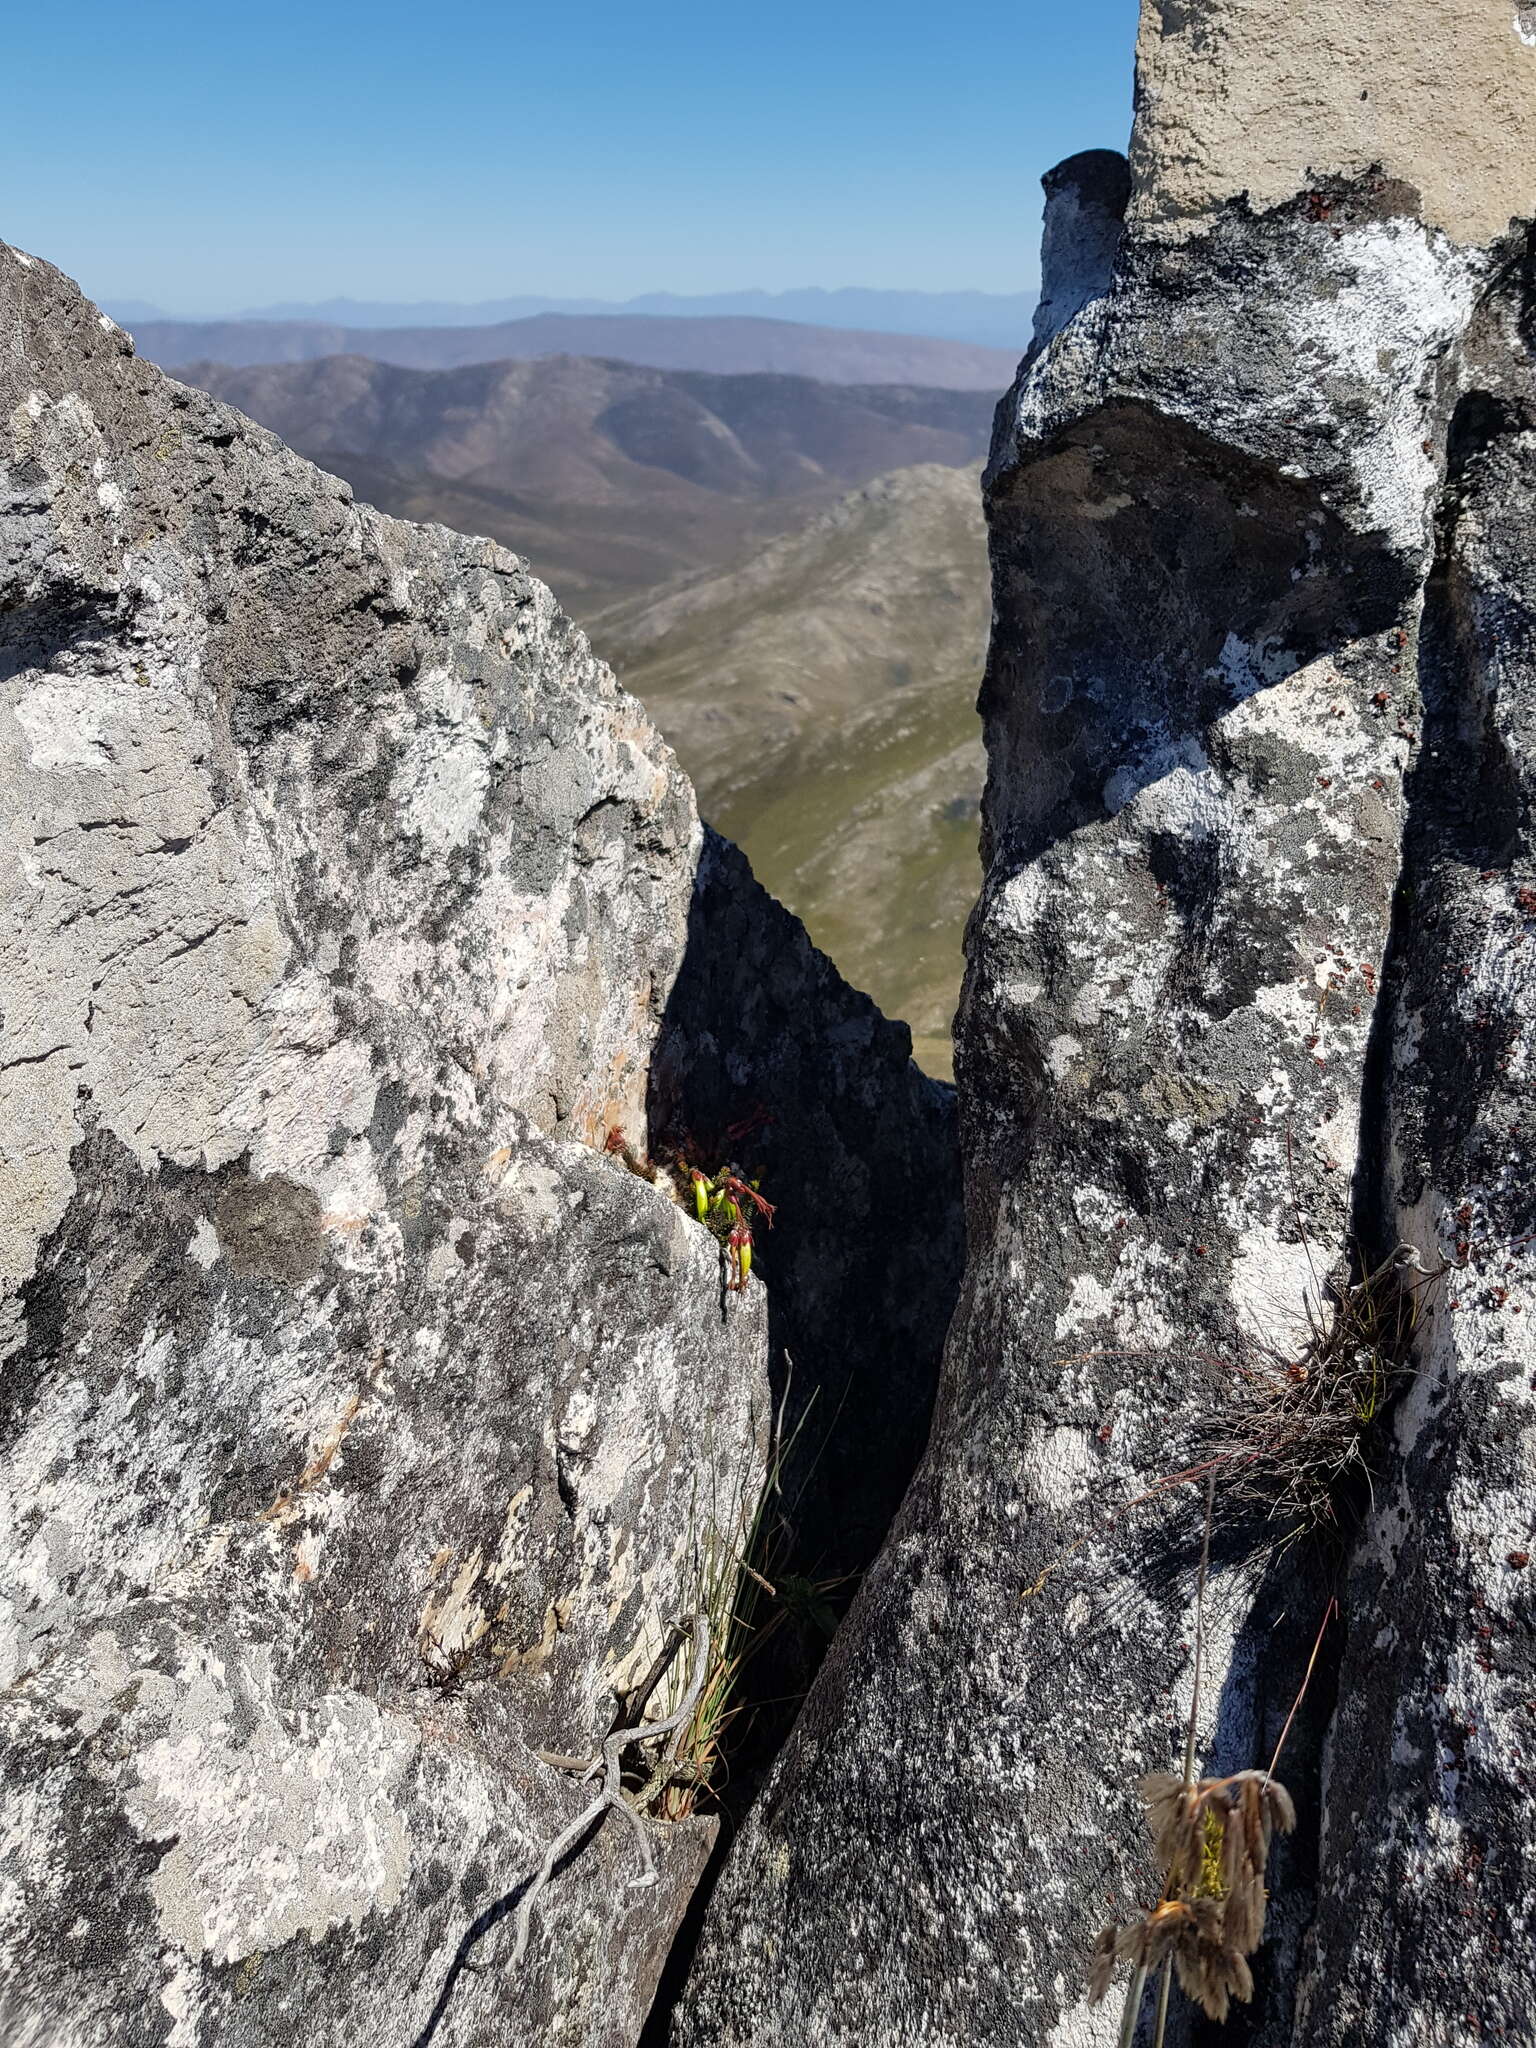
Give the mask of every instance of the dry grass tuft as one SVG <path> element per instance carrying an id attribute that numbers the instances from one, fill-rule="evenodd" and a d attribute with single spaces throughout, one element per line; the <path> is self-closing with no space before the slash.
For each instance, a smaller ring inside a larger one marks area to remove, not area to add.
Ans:
<path id="1" fill-rule="evenodd" d="M 1159 1969 L 1161 1978 L 1154 2033 L 1155 2048 L 1164 2043 L 1171 1981 L 1176 1973 L 1182 1991 L 1216 2021 L 1224 2021 L 1233 1998 L 1246 2003 L 1254 1989 L 1248 1959 L 1262 1940 L 1267 1900 L 1264 1879 L 1273 1834 L 1291 1832 L 1297 1822 L 1293 1801 L 1273 1773 L 1310 1679 L 1334 1603 L 1330 1600 L 1305 1675 L 1267 1771 L 1244 1770 L 1225 1777 L 1195 1779 L 1194 1764 L 1204 1658 L 1204 1620 L 1216 1492 L 1215 1473 L 1206 1476 L 1202 1543 L 1197 1584 L 1193 1681 L 1182 1774 L 1154 1773 L 1139 1782 L 1162 1878 L 1158 1903 L 1137 1922 L 1102 1929 L 1093 1952 L 1087 1987 L 1094 2004 L 1106 1995 L 1116 1966 L 1126 1962 L 1133 1970 L 1121 2026 L 1120 2048 L 1130 2048 L 1149 1971 Z"/>
<path id="2" fill-rule="evenodd" d="M 1252 1996 L 1253 1980 L 1246 1956 L 1225 1937 L 1219 1902 L 1208 1900 L 1163 1900 L 1142 1920 L 1124 1928 L 1107 1927 L 1099 1937 L 1089 1986 L 1090 1998 L 1096 2003 L 1108 1992 L 1112 1970 L 1117 1963 L 1130 1962 L 1142 1977 L 1171 1963 L 1181 1988 L 1217 2022 L 1226 2019 L 1231 1998 L 1245 2003 Z"/>
<path id="3" fill-rule="evenodd" d="M 685 1820 L 703 1802 L 718 1804 L 725 1786 L 729 1750 L 743 1731 L 742 1715 L 750 1712 L 742 1679 L 746 1667 L 784 1629 L 798 1629 L 808 1637 L 831 1636 L 837 1620 L 831 1597 L 844 1582 L 836 1578 L 811 1578 L 790 1569 L 796 1545 L 792 1515 L 797 1502 L 785 1500 L 782 1481 L 791 1453 L 811 1415 L 814 1398 L 786 1440 L 782 1433 L 782 1412 L 775 1429 L 766 1488 L 755 1504 L 738 1495 L 730 1502 L 711 1501 L 706 1515 L 695 1509 L 690 1598 L 709 1621 L 711 1651 L 703 1682 L 678 1742 L 678 1761 L 687 1767 L 662 1788 L 652 1812 L 658 1819 Z"/>
<path id="4" fill-rule="evenodd" d="M 1391 1256 L 1358 1280 L 1333 1283 L 1320 1290 L 1320 1303 L 1308 1303 L 1311 1338 L 1295 1356 L 1255 1349 L 1237 1361 L 1228 1391 L 1196 1435 L 1195 1452 L 1201 1468 L 1220 1472 L 1223 1508 L 1228 1515 L 1260 1515 L 1275 1526 L 1279 1544 L 1335 1526 L 1340 1495 L 1352 1479 L 1370 1479 L 1366 1453 L 1371 1428 L 1412 1373 L 1411 1348 L 1426 1293 L 1437 1277 L 1424 1273 L 1413 1248 L 1401 1244 Z"/>

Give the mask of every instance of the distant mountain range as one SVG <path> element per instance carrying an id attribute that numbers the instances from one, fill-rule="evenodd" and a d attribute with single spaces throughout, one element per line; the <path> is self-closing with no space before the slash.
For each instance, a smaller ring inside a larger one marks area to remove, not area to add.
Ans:
<path id="1" fill-rule="evenodd" d="M 755 290 L 692 296 L 657 291 L 622 301 L 523 295 L 469 304 L 437 301 L 375 302 L 338 298 L 312 303 L 289 302 L 249 309 L 234 317 L 238 321 L 317 323 L 354 329 L 487 326 L 546 314 L 702 318 L 744 316 L 858 331 L 937 337 L 1003 349 L 1019 357 L 1029 337 L 1036 293 L 933 292 L 844 288 L 807 288 L 776 293 Z M 176 321 L 179 317 L 140 300 L 105 301 L 107 311 L 125 326 Z"/>
<path id="2" fill-rule="evenodd" d="M 764 374 L 718 375 L 557 356 L 423 372 L 354 356 L 265 366 L 189 365 L 180 374 L 227 400 L 351 483 L 359 495 L 393 514 L 490 534 L 526 556 L 579 618 L 620 596 L 729 560 L 740 548 L 804 522 L 854 485 L 906 464 L 974 464 L 986 452 L 992 409 L 991 393 L 885 384 L 859 386 Z"/>
<path id="3" fill-rule="evenodd" d="M 660 368 L 725 373 L 774 372 L 845 384 L 890 383 L 1002 393 L 1015 371 L 1016 353 L 928 337 L 870 333 L 751 318 L 540 314 L 531 318 L 478 327 L 357 328 L 306 322 L 141 322 L 132 330 L 142 355 L 172 370 L 193 362 L 218 362 L 239 367 L 353 354 L 404 367 L 439 370 L 471 364 L 562 355 L 616 359 Z"/>

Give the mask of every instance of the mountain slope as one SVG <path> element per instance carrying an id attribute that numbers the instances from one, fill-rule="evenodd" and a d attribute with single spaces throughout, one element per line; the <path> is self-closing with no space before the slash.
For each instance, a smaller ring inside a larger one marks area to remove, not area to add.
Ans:
<path id="1" fill-rule="evenodd" d="M 948 1073 L 950 1022 L 959 988 L 961 934 L 979 884 L 976 826 L 984 763 L 974 703 L 990 617 L 985 546 L 976 472 L 928 464 L 881 477 L 802 528 L 724 570 L 703 573 L 588 618 L 594 645 L 650 708 L 697 787 L 704 814 L 747 849 L 760 880 L 795 912 L 850 979 L 912 1025 L 918 1057 L 933 1072 Z"/>
<path id="2" fill-rule="evenodd" d="M 568 357 L 474 365 L 450 372 L 410 370 L 359 357 L 332 357 L 312 362 L 235 368 L 195 363 L 184 375 L 268 426 L 298 450 L 347 478 L 361 496 L 393 514 L 487 533 L 523 554 L 582 612 L 690 569 L 729 560 L 750 541 L 799 522 L 852 485 L 903 464 L 974 462 L 985 450 L 992 406 L 984 394 L 886 385 L 859 387 L 764 375 L 730 377 Z"/>
<path id="3" fill-rule="evenodd" d="M 1012 377 L 1022 345 L 998 349 L 939 338 L 840 329 L 762 318 L 608 314 L 574 315 L 548 313 L 486 326 L 368 327 L 309 321 L 144 321 L 134 331 L 140 353 L 166 368 L 213 360 L 238 366 L 310 360 L 340 354 L 361 354 L 400 366 L 429 370 L 560 354 L 614 358 L 654 367 L 731 374 L 762 372 L 804 376 L 839 384 L 896 383 L 1000 394 Z"/>

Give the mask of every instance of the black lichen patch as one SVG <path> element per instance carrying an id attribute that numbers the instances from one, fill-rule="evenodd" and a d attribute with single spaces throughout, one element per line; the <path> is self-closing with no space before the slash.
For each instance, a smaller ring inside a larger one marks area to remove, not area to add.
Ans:
<path id="1" fill-rule="evenodd" d="M 313 1192 L 280 1175 L 228 1180 L 219 1194 L 215 1214 L 220 1246 L 236 1273 L 298 1286 L 313 1276 L 321 1264 L 324 1249 L 320 1202 Z"/>

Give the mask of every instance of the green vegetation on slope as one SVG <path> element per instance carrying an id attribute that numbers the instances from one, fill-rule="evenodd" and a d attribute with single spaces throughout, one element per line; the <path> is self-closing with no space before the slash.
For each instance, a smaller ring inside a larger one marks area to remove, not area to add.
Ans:
<path id="1" fill-rule="evenodd" d="M 796 533 L 780 537 L 729 569 L 706 572 L 597 614 L 587 622 L 596 648 L 648 704 L 695 783 L 705 815 L 745 849 L 764 884 L 799 915 L 845 975 L 912 1027 L 918 1058 L 932 1072 L 950 1072 L 949 1030 L 961 973 L 961 934 L 978 886 L 977 823 L 984 760 L 974 702 L 990 612 L 977 471 L 922 464 L 875 480 Z"/>

